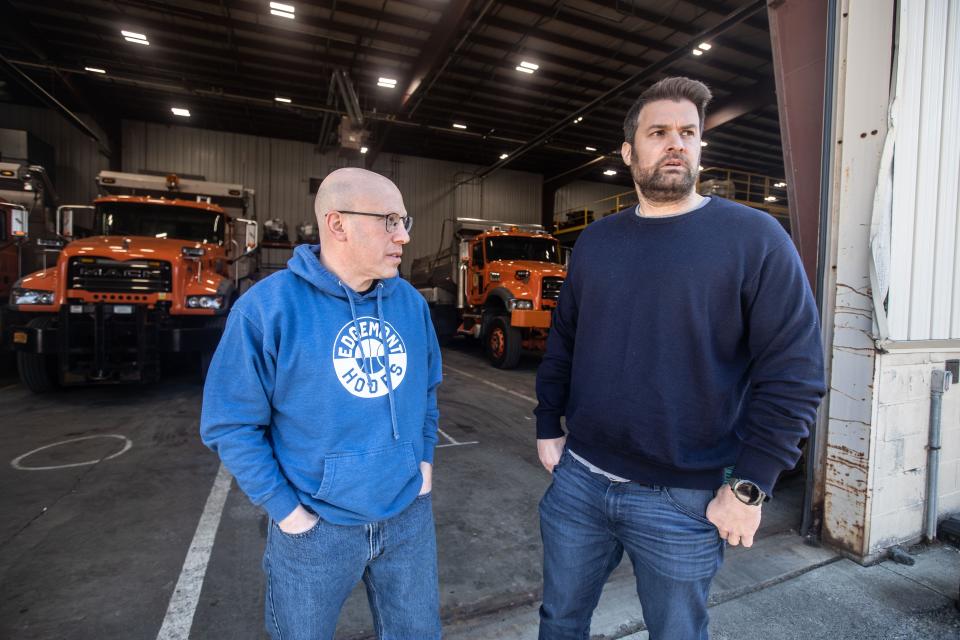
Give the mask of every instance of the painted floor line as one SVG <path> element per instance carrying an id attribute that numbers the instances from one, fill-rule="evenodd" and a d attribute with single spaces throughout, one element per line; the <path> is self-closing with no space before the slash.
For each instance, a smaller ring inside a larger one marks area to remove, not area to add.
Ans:
<path id="1" fill-rule="evenodd" d="M 443 436 L 452 444 L 458 444 L 458 441 L 444 431 L 442 429 L 438 427 L 438 432 Z"/>
<path id="2" fill-rule="evenodd" d="M 206 571 L 227 496 L 231 486 L 232 476 L 221 463 L 192 541 L 189 548 L 177 583 L 170 600 L 164 620 L 157 636 L 157 640 L 188 640 Z"/>
<path id="3" fill-rule="evenodd" d="M 480 443 L 477 441 L 469 441 L 467 442 L 460 442 L 444 444 L 440 445 L 436 445 L 435 448 L 441 448 L 459 446 L 471 445 Z"/>
<path id="4" fill-rule="evenodd" d="M 447 369 L 456 373 L 475 380 L 509 394 L 525 400 L 534 404 L 537 404 L 537 400 L 529 396 L 517 392 L 465 371 L 452 367 L 448 365 L 444 365 L 444 369 Z"/>

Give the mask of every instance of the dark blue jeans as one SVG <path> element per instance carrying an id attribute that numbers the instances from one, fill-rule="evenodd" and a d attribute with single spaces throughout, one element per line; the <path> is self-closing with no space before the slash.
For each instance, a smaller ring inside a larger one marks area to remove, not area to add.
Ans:
<path id="1" fill-rule="evenodd" d="M 282 532 L 274 522 L 270 523 L 263 563 L 267 579 L 265 625 L 272 640 L 325 640 L 333 638 L 341 608 L 354 587 L 362 579 L 365 585 L 377 637 L 383 640 L 440 639 L 439 603 L 436 542 L 431 495 L 419 496 L 405 511 L 391 519 L 366 525 L 340 526 L 321 521 L 303 534 L 292 535 Z"/>
<path id="2" fill-rule="evenodd" d="M 637 591 L 651 640 L 707 640 L 708 632 L 707 600 L 710 583 L 722 563 L 723 545 L 716 527 L 705 518 L 706 509 L 715 491 L 682 489 L 614 482 L 592 472 L 565 451 L 553 474 L 553 481 L 540 503 L 540 521 L 544 552 L 544 591 L 539 634 L 541 640 L 589 639 L 591 616 L 599 600 L 604 583 L 621 560 L 625 549 L 634 565 Z"/>

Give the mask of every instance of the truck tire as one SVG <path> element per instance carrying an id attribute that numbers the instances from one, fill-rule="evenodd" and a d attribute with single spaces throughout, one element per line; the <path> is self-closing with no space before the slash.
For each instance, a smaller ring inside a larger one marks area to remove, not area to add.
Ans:
<path id="1" fill-rule="evenodd" d="M 510 324 L 509 316 L 497 316 L 491 321 L 484 339 L 484 347 L 488 358 L 493 366 L 503 369 L 511 369 L 517 366 L 520 358 L 522 338 L 521 331 Z"/>
<path id="2" fill-rule="evenodd" d="M 20 379 L 29 390 L 35 393 L 43 393 L 51 391 L 59 386 L 57 367 L 58 363 L 56 356 L 17 351 L 17 366 Z M 44 329 L 52 327 L 55 321 L 55 317 L 39 317 L 31 319 L 26 326 L 32 329 Z"/>

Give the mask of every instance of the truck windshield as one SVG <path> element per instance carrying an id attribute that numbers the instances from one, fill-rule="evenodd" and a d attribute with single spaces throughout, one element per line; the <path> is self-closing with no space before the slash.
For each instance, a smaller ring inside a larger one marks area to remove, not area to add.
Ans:
<path id="1" fill-rule="evenodd" d="M 504 236 L 498 237 L 486 238 L 486 261 L 505 260 L 515 260 L 538 261 L 560 263 L 556 241 L 545 238 Z"/>
<path id="2" fill-rule="evenodd" d="M 132 202 L 110 202 L 99 204 L 97 210 L 100 232 L 104 235 L 121 235 L 183 240 L 198 242 L 221 244 L 223 236 L 223 214 L 182 206 Z"/>

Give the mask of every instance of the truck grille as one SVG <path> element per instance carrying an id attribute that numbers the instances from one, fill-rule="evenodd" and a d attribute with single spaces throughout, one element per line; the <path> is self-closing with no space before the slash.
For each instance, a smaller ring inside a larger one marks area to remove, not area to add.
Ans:
<path id="1" fill-rule="evenodd" d="M 81 257 L 73 257 L 70 262 L 68 272 L 68 289 L 77 289 L 95 292 L 171 292 L 171 264 L 165 261 L 145 260 L 120 261 L 107 258 Z"/>
<path id="2" fill-rule="evenodd" d="M 560 292 L 564 279 L 557 277 L 544 277 L 542 281 L 542 291 L 541 296 L 543 299 L 558 300 Z"/>

